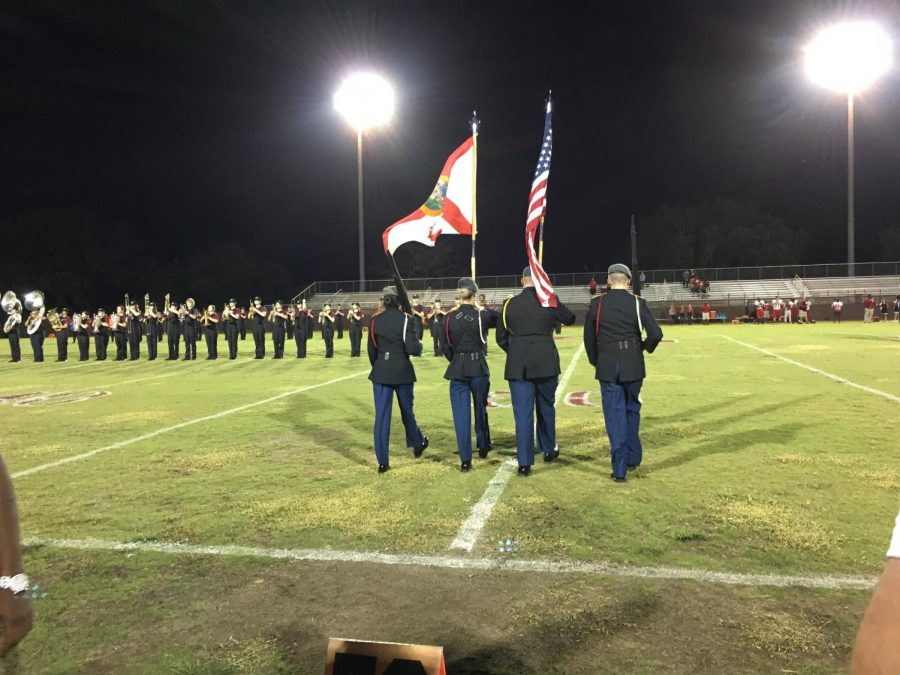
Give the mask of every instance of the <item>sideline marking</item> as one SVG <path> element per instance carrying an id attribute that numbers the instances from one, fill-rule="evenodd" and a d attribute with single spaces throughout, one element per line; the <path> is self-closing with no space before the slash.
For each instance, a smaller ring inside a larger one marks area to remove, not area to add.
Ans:
<path id="1" fill-rule="evenodd" d="M 516 458 L 509 458 L 499 468 L 479 500 L 472 508 L 469 515 L 460 527 L 455 538 L 450 545 L 450 549 L 459 549 L 471 552 L 493 509 L 503 492 L 514 470 L 517 466 Z M 584 350 L 584 345 L 580 344 L 558 384 L 554 404 L 558 405 L 562 394 L 565 390 L 581 354 Z"/>
<path id="2" fill-rule="evenodd" d="M 684 580 L 727 585 L 868 590 L 875 586 L 877 579 L 873 577 L 831 574 L 793 575 L 723 572 L 668 566 L 636 566 L 605 562 L 594 563 L 493 558 L 476 558 L 321 549 L 282 549 L 248 546 L 206 546 L 172 542 L 119 542 L 97 539 L 61 539 L 34 537 L 23 537 L 22 544 L 26 547 L 46 547 L 88 551 L 146 552 L 175 555 L 237 556 L 262 559 L 380 564 L 394 566 L 415 566 L 436 568 L 493 571 L 571 573 L 591 574 L 609 577 Z"/>
<path id="3" fill-rule="evenodd" d="M 40 465 L 11 474 L 11 478 L 15 479 L 74 462 L 89 458 L 95 455 L 112 450 L 117 449 L 173 431 L 204 422 L 217 419 L 263 405 L 304 392 L 333 384 L 369 373 L 369 369 L 316 384 L 306 386 L 276 395 L 254 402 L 242 405 L 219 412 L 190 420 L 140 435 L 136 437 L 122 441 L 83 453 Z"/>
<path id="4" fill-rule="evenodd" d="M 900 403 L 900 397 L 894 395 L 884 391 L 859 384 L 848 379 L 808 365 L 780 355 L 760 347 L 736 339 L 729 336 L 719 335 L 723 338 L 745 347 L 761 353 L 820 375 L 840 383 L 845 384 L 869 393 L 883 397 L 896 403 Z"/>

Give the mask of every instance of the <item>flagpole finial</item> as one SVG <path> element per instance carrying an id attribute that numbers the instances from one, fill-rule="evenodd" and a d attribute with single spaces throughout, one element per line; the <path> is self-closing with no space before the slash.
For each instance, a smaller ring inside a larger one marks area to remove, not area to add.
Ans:
<path id="1" fill-rule="evenodd" d="M 547 113 L 551 112 L 552 108 L 552 90 L 548 90 L 548 95 L 546 101 L 546 111 Z"/>
<path id="2" fill-rule="evenodd" d="M 470 121 L 471 128 L 473 135 L 478 133 L 478 130 L 481 123 L 477 116 L 477 110 L 473 110 L 473 115 Z"/>

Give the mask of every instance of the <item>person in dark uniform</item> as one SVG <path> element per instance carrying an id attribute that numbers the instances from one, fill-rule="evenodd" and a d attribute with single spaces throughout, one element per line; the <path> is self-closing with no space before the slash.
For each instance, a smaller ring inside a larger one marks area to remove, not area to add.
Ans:
<path id="1" fill-rule="evenodd" d="M 432 308 L 427 317 L 430 331 L 433 342 L 434 356 L 443 356 L 440 344 L 440 336 L 444 326 L 445 311 L 442 308 L 441 300 L 438 299 L 433 302 Z"/>
<path id="2" fill-rule="evenodd" d="M 127 316 L 127 336 L 130 360 L 139 360 L 140 356 L 140 347 L 142 339 L 142 317 L 137 301 L 131 301 L 130 306 L 126 308 Z"/>
<path id="3" fill-rule="evenodd" d="M 343 339 L 345 316 L 342 306 L 342 304 L 338 304 L 334 314 L 334 326 L 336 333 L 336 339 Z"/>
<path id="4" fill-rule="evenodd" d="M 240 340 L 242 341 L 246 340 L 246 329 L 247 323 L 249 319 L 248 312 L 243 308 L 239 308 L 239 328 Z"/>
<path id="5" fill-rule="evenodd" d="M 110 331 L 109 324 L 109 318 L 106 313 L 104 308 L 100 307 L 92 323 L 92 331 L 94 335 L 95 345 L 95 360 L 104 362 L 107 358 L 107 349 Z"/>
<path id="6" fill-rule="evenodd" d="M 188 298 L 185 303 L 185 309 L 183 313 L 183 325 L 182 325 L 185 348 L 185 354 L 184 361 L 192 360 L 196 360 L 196 343 L 199 337 L 199 321 L 201 313 L 197 307 L 193 298 Z"/>
<path id="7" fill-rule="evenodd" d="M 520 281 L 524 291 L 506 300 L 501 311 L 501 319 L 496 328 L 496 342 L 507 353 L 504 378 L 509 382 L 515 421 L 518 467 L 518 476 L 529 476 L 534 459 L 534 420 L 536 411 L 538 443 L 546 462 L 553 462 L 559 455 L 555 431 L 555 395 L 561 370 L 559 356 L 553 336 L 555 322 L 572 326 L 576 316 L 559 301 L 556 307 L 543 307 L 535 290 L 530 268 L 525 267 Z"/>
<path id="8" fill-rule="evenodd" d="M 476 444 L 481 458 L 486 458 L 490 449 L 490 435 L 487 423 L 487 400 L 490 387 L 490 377 L 485 348 L 487 341 L 489 317 L 487 311 L 475 305 L 475 294 L 478 289 L 474 280 L 465 276 L 458 283 L 459 307 L 450 311 L 445 318 L 445 328 L 441 336 L 442 351 L 450 363 L 444 376 L 450 383 L 449 392 L 459 455 L 461 463 L 461 471 L 466 472 L 471 469 L 472 454 L 471 425 L 472 411 L 474 407 Z"/>
<path id="9" fill-rule="evenodd" d="M 476 306 L 483 310 L 486 314 L 487 319 L 486 328 L 496 328 L 500 315 L 493 307 L 488 305 L 485 294 L 482 293 L 478 295 L 478 299 Z M 488 353 L 489 349 L 489 344 L 485 343 L 485 353 Z"/>
<path id="10" fill-rule="evenodd" d="M 307 341 L 312 339 L 314 334 L 314 330 L 316 319 L 313 311 L 307 308 L 307 320 L 306 324 L 307 330 Z M 306 308 L 305 300 L 304 302 L 304 307 Z"/>
<path id="11" fill-rule="evenodd" d="M 608 269 L 610 290 L 603 296 L 593 299 L 585 319 L 584 334 L 584 346 L 591 364 L 595 367 L 596 379 L 600 381 L 604 418 L 611 449 L 612 477 L 615 481 L 625 482 L 627 470 L 636 469 L 642 462 L 642 450 L 639 434 L 641 402 L 640 392 L 645 373 L 643 352 L 652 353 L 662 339 L 663 334 L 646 302 L 627 291 L 632 272 L 623 264 L 614 264 Z"/>
<path id="12" fill-rule="evenodd" d="M 19 362 L 21 359 L 20 332 L 22 319 L 21 310 L 21 305 L 17 303 L 14 307 L 10 309 L 8 317 L 4 325 L 4 330 L 10 343 L 11 362 Z"/>
<path id="13" fill-rule="evenodd" d="M 82 311 L 73 324 L 79 351 L 79 361 L 89 361 L 89 352 L 91 325 L 91 319 L 87 311 Z"/>
<path id="14" fill-rule="evenodd" d="M 233 360 L 237 358 L 238 348 L 238 339 L 240 330 L 241 316 L 241 310 L 237 307 L 235 298 L 231 298 L 228 302 L 227 307 L 223 309 L 223 317 L 225 321 L 225 331 L 229 354 L 229 359 Z"/>
<path id="15" fill-rule="evenodd" d="M 286 331 L 286 325 L 288 318 L 287 314 L 284 310 L 283 305 L 280 301 L 276 301 L 270 314 L 269 318 L 272 323 L 272 339 L 275 359 L 282 359 L 284 354 L 285 339 Z"/>
<path id="16" fill-rule="evenodd" d="M 171 302 L 167 308 L 166 321 L 166 330 L 168 346 L 168 360 L 178 360 L 180 348 L 181 320 L 181 314 L 176 303 Z"/>
<path id="17" fill-rule="evenodd" d="M 333 358 L 333 345 L 335 326 L 335 317 L 331 311 L 331 305 L 326 303 L 320 312 L 318 318 L 320 325 L 321 334 L 326 347 L 325 358 Z"/>
<path id="18" fill-rule="evenodd" d="M 417 339 L 421 341 L 424 334 L 424 326 L 426 322 L 426 315 L 418 294 L 412 296 L 411 304 L 412 314 L 415 319 L 414 326 Z"/>
<path id="19" fill-rule="evenodd" d="M 158 353 L 158 337 L 161 332 L 161 326 L 159 322 L 160 315 L 156 308 L 155 303 L 150 302 L 145 306 L 143 322 L 147 340 L 148 361 L 156 360 Z"/>
<path id="20" fill-rule="evenodd" d="M 294 341 L 294 330 L 295 318 L 296 310 L 292 307 L 288 307 L 286 311 L 287 316 L 286 325 L 286 341 Z"/>
<path id="21" fill-rule="evenodd" d="M 112 327 L 113 337 L 116 348 L 116 361 L 123 361 L 127 359 L 127 319 L 124 306 L 121 305 L 116 307 L 116 312 L 112 319 Z"/>
<path id="22" fill-rule="evenodd" d="M 56 337 L 57 350 L 58 354 L 57 362 L 63 362 L 67 361 L 68 344 L 68 339 L 73 321 L 68 313 L 68 309 L 63 307 L 58 314 L 52 327 Z"/>
<path id="23" fill-rule="evenodd" d="M 44 362 L 43 343 L 45 338 L 42 324 L 44 316 L 41 310 L 36 309 L 31 311 L 30 315 L 26 321 L 26 329 L 33 352 L 33 357 L 35 362 Z"/>
<path id="24" fill-rule="evenodd" d="M 349 338 L 351 349 L 351 358 L 357 357 L 361 357 L 362 323 L 365 315 L 361 310 L 359 304 L 354 302 L 351 306 L 350 312 L 348 313 L 349 329 Z"/>
<path id="25" fill-rule="evenodd" d="M 400 309 L 397 289 L 394 285 L 383 288 L 383 311 L 373 317 L 370 323 L 367 350 L 372 369 L 369 378 L 373 384 L 375 414 L 374 433 L 374 442 L 379 474 L 389 470 L 389 451 L 390 429 L 393 399 L 396 394 L 406 435 L 406 446 L 412 450 L 415 457 L 420 457 L 430 442 L 418 427 L 413 410 L 415 371 L 409 356 L 421 354 L 422 344 L 415 336 L 413 320 Z"/>
<path id="26" fill-rule="evenodd" d="M 261 298 L 258 296 L 254 298 L 249 310 L 249 318 L 251 323 L 253 339 L 255 346 L 255 359 L 263 359 L 265 356 L 265 321 L 267 314 L 266 308 L 262 305 Z"/>
<path id="27" fill-rule="evenodd" d="M 306 347 L 308 334 L 307 321 L 309 313 L 307 309 L 305 300 L 296 303 L 294 315 L 294 339 L 297 351 L 297 358 L 306 358 Z"/>
<path id="28" fill-rule="evenodd" d="M 201 320 L 201 328 L 205 339 L 208 355 L 206 360 L 217 360 L 217 355 L 218 327 L 220 320 L 220 315 L 218 314 L 214 305 L 210 304 L 207 308 Z"/>

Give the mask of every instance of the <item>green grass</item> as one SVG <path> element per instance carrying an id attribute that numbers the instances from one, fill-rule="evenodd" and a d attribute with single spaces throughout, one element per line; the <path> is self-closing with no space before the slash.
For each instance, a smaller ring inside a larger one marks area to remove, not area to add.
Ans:
<path id="1" fill-rule="evenodd" d="M 692 583 L 394 568 L 367 564 L 301 563 L 30 548 L 25 554 L 29 571 L 48 588 L 49 598 L 37 603 L 38 624 L 18 654 L 23 672 L 320 673 L 327 635 L 444 644 L 452 672 L 582 672 L 832 672 L 843 668 L 867 593 L 715 587 Z M 395 410 L 390 474 L 377 476 L 371 438 L 371 393 L 367 359 L 350 359 L 346 338 L 327 362 L 317 339 L 307 360 L 252 361 L 248 339 L 237 362 L 53 363 L 55 346 L 45 343 L 50 362 L 32 365 L 26 342 L 23 363 L 7 364 L 8 346 L 0 343 L 0 396 L 29 392 L 108 391 L 109 395 L 74 403 L 32 406 L 0 405 L 4 457 L 12 473 L 356 372 L 361 375 L 16 479 L 24 536 L 137 540 L 442 554 L 503 461 L 514 454 L 511 409 L 490 410 L 496 451 L 467 475 L 458 470 L 443 359 L 417 359 L 416 412 L 432 445 L 421 460 L 412 460 Z M 897 402 L 849 387 L 723 339 L 727 335 L 893 395 L 900 395 L 900 328 L 895 324 L 816 326 L 691 326 L 664 329 L 678 343 L 664 343 L 648 361 L 643 417 L 644 465 L 625 486 L 609 481 L 608 445 L 599 408 L 558 407 L 559 464 L 537 463 L 532 478 L 511 480 L 480 539 L 474 555 L 495 557 L 499 539 L 513 538 L 523 558 L 616 562 L 749 572 L 878 574 L 900 494 Z M 588 391 L 599 404 L 598 385 L 583 354 L 565 391 Z M 580 346 L 580 330 L 570 329 L 558 343 L 564 369 Z M 503 391 L 501 350 L 491 345 L 492 388 Z"/>

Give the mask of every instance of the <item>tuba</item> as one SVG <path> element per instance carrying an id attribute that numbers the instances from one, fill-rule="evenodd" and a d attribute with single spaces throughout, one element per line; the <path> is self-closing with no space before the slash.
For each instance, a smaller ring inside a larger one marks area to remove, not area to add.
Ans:
<path id="1" fill-rule="evenodd" d="M 30 317 L 26 330 L 29 336 L 35 334 L 41 327 L 44 317 L 46 309 L 44 302 L 44 295 L 40 290 L 35 290 L 25 295 L 25 307 L 30 311 L 39 310 L 39 316 L 35 319 Z"/>
<path id="2" fill-rule="evenodd" d="M 5 313 L 10 313 L 14 308 L 18 307 L 21 310 L 22 305 L 14 292 L 10 290 L 5 293 L 0 300 L 0 305 Z"/>

